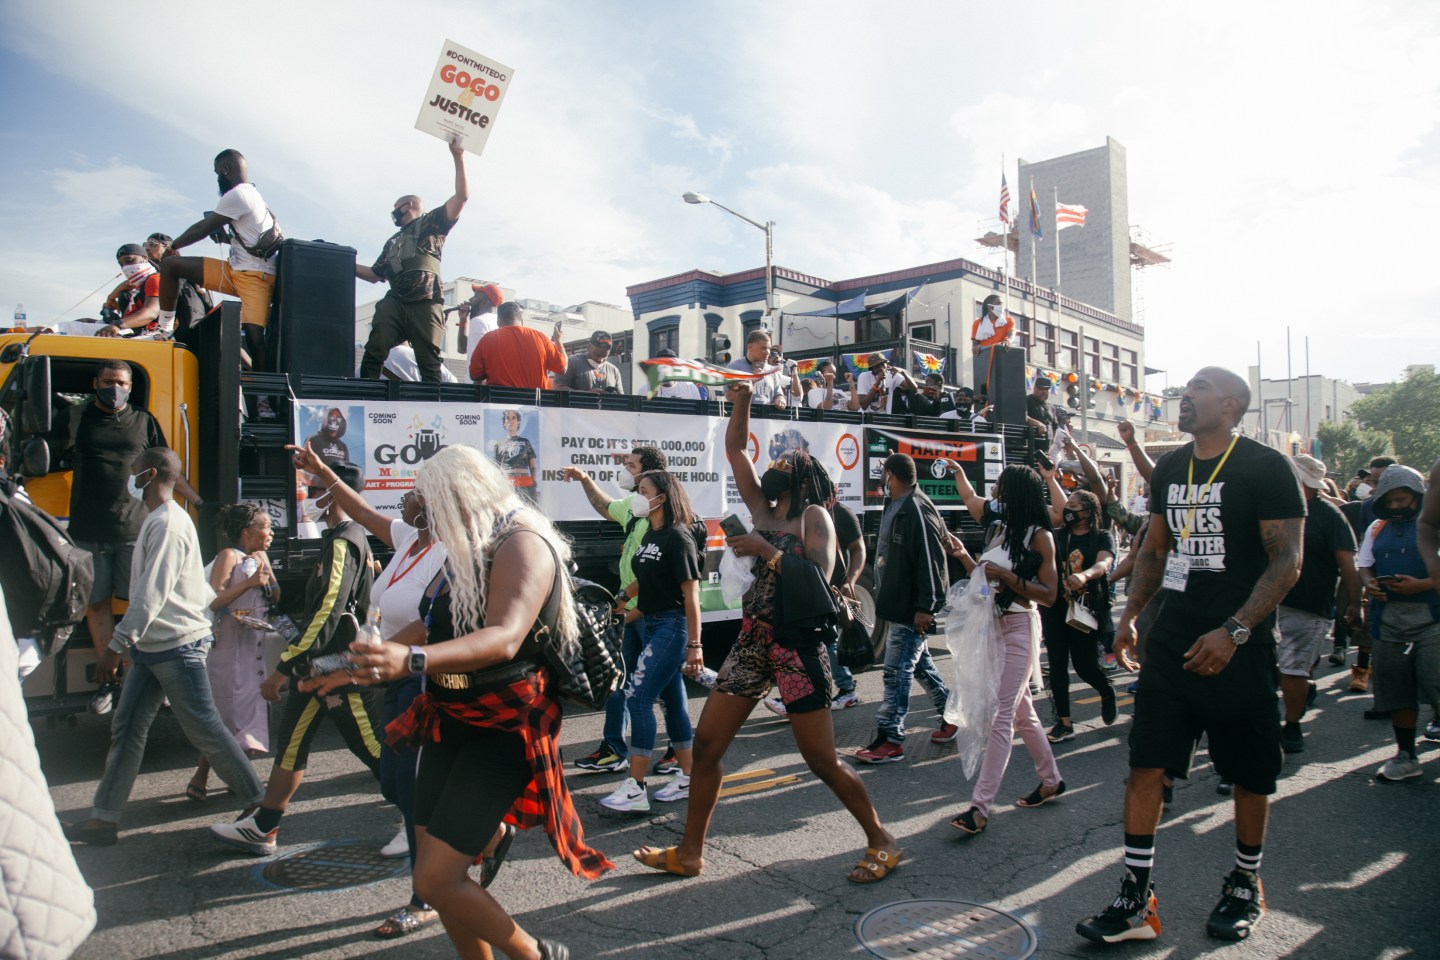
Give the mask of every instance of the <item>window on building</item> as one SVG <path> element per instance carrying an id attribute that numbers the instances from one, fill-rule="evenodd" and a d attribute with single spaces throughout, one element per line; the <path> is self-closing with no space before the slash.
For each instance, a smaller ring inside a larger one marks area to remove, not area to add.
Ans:
<path id="1" fill-rule="evenodd" d="M 1011 314 L 1012 318 L 1015 322 L 1013 337 L 1016 344 L 1023 348 L 1031 342 L 1033 323 L 1029 316 Z"/>
<path id="2" fill-rule="evenodd" d="M 1118 383 L 1120 379 L 1120 349 L 1118 345 L 1110 344 L 1101 344 L 1101 377 L 1112 383 Z"/>
<path id="3" fill-rule="evenodd" d="M 1031 362 L 1048 366 L 1054 366 L 1056 361 L 1056 327 L 1050 323 L 1036 321 L 1033 325 L 1034 338 L 1028 354 Z"/>
<path id="4" fill-rule="evenodd" d="M 1058 330 L 1059 346 L 1058 365 L 1067 370 L 1076 371 L 1080 369 L 1078 342 L 1078 335 L 1075 331 Z"/>
<path id="5" fill-rule="evenodd" d="M 659 351 L 667 349 L 678 352 L 679 343 L 678 326 L 665 329 L 651 331 L 649 356 L 654 357 Z"/>
<path id="6" fill-rule="evenodd" d="M 1122 378 L 1124 383 L 1132 387 L 1140 387 L 1139 377 L 1138 356 L 1137 351 L 1129 350 L 1123 350 L 1121 354 L 1122 358 Z"/>
<path id="7" fill-rule="evenodd" d="M 910 334 L 912 338 L 932 343 L 936 342 L 935 339 L 935 329 L 933 321 L 927 321 L 920 324 L 913 324 L 910 328 Z"/>
<path id="8" fill-rule="evenodd" d="M 1099 342 L 1097 338 L 1086 337 L 1084 344 L 1084 366 L 1087 373 L 1092 377 L 1098 378 L 1100 374 L 1100 361 Z"/>

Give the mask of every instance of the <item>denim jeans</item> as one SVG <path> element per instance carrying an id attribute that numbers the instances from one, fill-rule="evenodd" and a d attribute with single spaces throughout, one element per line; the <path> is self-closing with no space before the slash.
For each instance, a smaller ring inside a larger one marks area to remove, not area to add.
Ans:
<path id="1" fill-rule="evenodd" d="M 694 741 L 681 669 L 686 660 L 688 636 L 687 619 L 682 611 L 667 611 L 659 614 L 644 616 L 644 645 L 624 690 L 624 696 L 630 720 L 630 751 L 632 755 L 649 756 L 654 752 L 656 738 L 655 703 L 663 694 L 677 699 L 678 707 L 673 718 L 667 706 L 667 730 L 672 747 L 678 750 L 689 748 Z"/>
<path id="2" fill-rule="evenodd" d="M 384 731 L 388 724 L 404 713 L 421 690 L 421 676 L 408 676 L 386 687 L 382 703 L 379 726 L 380 750 L 379 769 L 382 796 L 397 807 L 402 814 L 406 836 L 409 843 L 409 859 L 413 871 L 416 854 L 416 845 L 414 829 L 414 801 L 419 751 L 402 744 L 398 748 L 387 745 Z"/>
<path id="3" fill-rule="evenodd" d="M 896 623 L 891 625 L 882 673 L 883 681 L 883 701 L 877 712 L 877 728 L 892 743 L 903 744 L 905 737 L 905 721 L 909 706 L 912 679 L 917 680 L 930 695 L 936 710 L 943 713 L 949 692 L 929 653 L 925 636 L 916 632 L 911 626 Z"/>
<path id="4" fill-rule="evenodd" d="M 841 694 L 854 693 L 855 687 L 855 681 L 852 672 L 838 660 L 838 639 L 827 643 L 832 679 L 836 687 L 837 695 Z"/>
<path id="5" fill-rule="evenodd" d="M 259 804 L 264 789 L 250 762 L 221 719 L 213 701 L 206 666 L 206 644 L 195 644 L 166 659 L 155 660 L 150 656 L 135 658 L 126 676 L 112 722 L 111 741 L 104 772 L 96 792 L 92 817 L 117 824 L 139 770 L 151 725 L 166 697 L 188 741 L 208 759 L 215 771 L 245 807 Z"/>
<path id="6" fill-rule="evenodd" d="M 628 715 L 625 686 L 621 685 L 607 700 L 602 736 L 605 743 L 621 757 L 627 756 L 626 736 L 628 728 Z M 660 698 L 665 717 L 667 732 L 672 740 L 682 727 L 689 728 L 688 708 L 683 681 L 677 686 L 668 686 L 661 690 Z M 626 625 L 623 644 L 623 655 L 627 679 L 635 672 L 645 639 L 644 616 Z"/>

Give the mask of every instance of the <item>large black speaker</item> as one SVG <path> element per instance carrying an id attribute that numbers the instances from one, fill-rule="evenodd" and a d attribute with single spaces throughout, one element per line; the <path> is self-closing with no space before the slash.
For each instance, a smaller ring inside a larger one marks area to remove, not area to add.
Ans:
<path id="1" fill-rule="evenodd" d="M 986 393 L 994 408 L 988 419 L 992 422 L 1022 426 L 1026 424 L 1025 389 L 1025 358 L 1023 349 L 999 346 L 978 348 L 974 357 L 974 380 L 976 393 Z"/>
<path id="2" fill-rule="evenodd" d="M 349 377 L 355 372 L 355 248 L 323 242 L 288 239 L 281 242 L 278 254 L 278 272 L 271 317 L 271 353 L 276 357 L 275 370 L 292 375 Z"/>

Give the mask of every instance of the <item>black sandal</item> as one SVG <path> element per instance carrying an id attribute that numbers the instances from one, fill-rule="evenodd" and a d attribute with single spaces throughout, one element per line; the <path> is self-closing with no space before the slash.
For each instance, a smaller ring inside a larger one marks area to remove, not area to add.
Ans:
<path id="1" fill-rule="evenodd" d="M 1017 801 L 1017 805 L 1024 808 L 1036 808 L 1060 797 L 1067 789 L 1065 782 L 1061 779 L 1050 794 L 1045 793 L 1045 787 L 1043 783 L 1036 788 L 1032 793 Z"/>
<path id="2" fill-rule="evenodd" d="M 501 827 L 502 835 L 493 853 L 481 863 L 480 884 L 481 888 L 487 888 L 493 881 L 503 863 L 517 832 L 516 827 L 508 823 L 502 823 Z"/>
<path id="3" fill-rule="evenodd" d="M 976 807 L 972 806 L 968 810 L 952 819 L 950 825 L 968 835 L 974 836 L 984 832 L 989 821 L 979 822 L 977 818 L 981 815 Z"/>

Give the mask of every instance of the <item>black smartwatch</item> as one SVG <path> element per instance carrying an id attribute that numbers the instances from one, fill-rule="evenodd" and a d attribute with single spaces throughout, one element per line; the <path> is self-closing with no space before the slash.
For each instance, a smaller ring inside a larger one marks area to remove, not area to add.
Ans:
<path id="1" fill-rule="evenodd" d="M 409 649 L 408 662 L 409 670 L 412 675 L 421 675 L 425 673 L 426 669 L 427 654 L 424 647 L 411 645 Z"/>
<path id="2" fill-rule="evenodd" d="M 1250 629 L 1231 616 L 1224 624 L 1225 628 L 1229 633 L 1232 641 L 1237 647 L 1244 644 L 1250 639 L 1251 633 Z"/>

